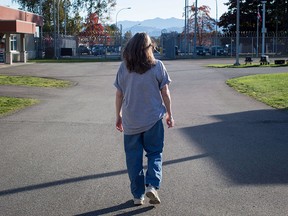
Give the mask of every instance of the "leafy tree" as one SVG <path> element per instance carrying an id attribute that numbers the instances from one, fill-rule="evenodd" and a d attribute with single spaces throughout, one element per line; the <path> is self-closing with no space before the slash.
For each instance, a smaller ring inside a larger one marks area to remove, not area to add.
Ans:
<path id="1" fill-rule="evenodd" d="M 211 32 L 214 28 L 216 21 L 215 19 L 211 18 L 210 13 L 211 8 L 209 6 L 203 5 L 197 8 L 197 24 L 196 22 L 197 30 L 197 43 L 200 45 L 206 45 L 208 42 L 208 35 L 207 33 Z M 190 7 L 190 11 L 192 12 L 190 17 L 188 21 L 188 29 L 193 29 L 191 30 L 195 31 L 194 26 L 195 28 L 195 17 L 196 7 L 194 4 Z M 189 36 L 192 38 L 192 35 Z"/>
<path id="2" fill-rule="evenodd" d="M 127 43 L 132 37 L 133 36 L 131 30 L 130 30 L 126 32 L 125 31 L 124 37 L 122 42 L 122 46 L 125 47 Z"/>
<path id="3" fill-rule="evenodd" d="M 107 45 L 115 45 L 116 41 L 117 33 L 118 32 L 117 28 L 115 24 L 111 24 L 113 25 L 106 25 L 104 26 L 107 37 L 108 40 L 106 42 Z"/>
<path id="4" fill-rule="evenodd" d="M 105 22 L 110 16 L 110 12 L 116 5 L 116 0 L 42 0 L 42 4 L 43 8 L 42 12 L 44 20 L 43 32 L 53 32 L 54 26 L 54 10 L 53 3 L 55 2 L 57 8 L 56 13 L 57 18 L 56 19 L 58 22 L 58 4 L 59 6 L 59 24 L 60 32 L 64 34 L 64 23 L 65 15 L 67 22 L 66 26 L 68 34 L 76 34 L 80 31 L 80 27 L 79 23 L 84 19 L 80 16 L 81 12 L 86 12 L 88 17 L 91 14 L 95 13 L 101 21 Z M 12 0 L 13 2 L 17 2 L 21 7 L 21 9 L 40 14 L 41 4 L 41 0 Z"/>
<path id="5" fill-rule="evenodd" d="M 70 35 L 78 35 L 79 33 L 82 29 L 83 24 L 82 23 L 82 18 L 79 14 L 78 12 L 73 16 L 75 17 L 68 18 L 67 22 L 66 26 L 67 24 L 67 34 Z"/>
<path id="6" fill-rule="evenodd" d="M 98 44 L 106 44 L 106 31 L 104 31 L 104 27 L 99 22 L 99 18 L 97 14 L 95 13 L 90 13 L 86 20 L 86 23 L 83 24 L 84 29 L 81 33 L 80 31 L 80 41 L 83 43 L 89 43 L 89 45 Z"/>
<path id="7" fill-rule="evenodd" d="M 265 24 L 268 32 L 274 32 L 277 25 L 278 31 L 287 31 L 288 27 L 287 21 L 288 4 L 288 0 L 272 0 L 266 2 L 266 22 Z M 260 6 L 259 11 L 262 17 L 262 6 L 261 1 L 257 0 L 240 0 L 240 31 L 245 32 L 256 31 L 257 25 L 257 21 L 258 5 Z M 236 24 L 237 4 L 237 0 L 230 0 L 224 4 L 228 6 L 228 11 L 220 17 L 219 26 L 222 27 L 224 32 L 236 32 Z"/>

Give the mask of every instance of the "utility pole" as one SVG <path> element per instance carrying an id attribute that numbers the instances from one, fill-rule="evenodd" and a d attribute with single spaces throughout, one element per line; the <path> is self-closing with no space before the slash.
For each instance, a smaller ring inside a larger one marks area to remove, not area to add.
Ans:
<path id="1" fill-rule="evenodd" d="M 239 29 L 240 23 L 240 5 L 239 1 L 241 0 L 237 0 L 237 12 L 236 27 L 236 61 L 234 65 L 236 66 L 240 65 L 239 60 L 239 33 L 240 27 Z"/>
<path id="2" fill-rule="evenodd" d="M 265 56 L 265 35 L 266 31 L 265 22 L 266 6 L 266 2 L 265 0 L 260 2 L 263 4 L 263 13 L 262 18 L 263 16 L 262 21 L 262 56 Z"/>
<path id="3" fill-rule="evenodd" d="M 194 27 L 194 31 L 193 46 L 194 44 L 193 51 L 193 55 L 195 58 L 197 54 L 196 50 L 197 36 L 197 23 L 198 7 L 198 1 L 196 0 L 195 3 L 195 14 L 194 23 L 195 21 L 194 25 L 195 23 Z"/>
<path id="4" fill-rule="evenodd" d="M 66 16 L 67 10 L 67 2 L 68 1 L 64 0 L 64 28 L 65 26 L 64 31 L 64 35 L 66 38 L 67 30 L 67 16 L 66 18 L 67 14 Z"/>
<path id="5" fill-rule="evenodd" d="M 43 26 L 39 26 L 40 30 L 40 36 L 39 34 L 40 41 L 39 46 L 40 44 L 40 49 L 38 49 L 38 56 L 41 60 L 43 57 Z M 43 0 L 40 0 L 40 10 L 39 12 L 42 17 L 43 20 Z"/>
<path id="6" fill-rule="evenodd" d="M 218 43 L 218 4 L 217 0 L 216 1 L 216 31 L 215 44 L 217 47 Z M 215 56 L 217 56 L 217 48 L 216 46 Z"/>
<path id="7" fill-rule="evenodd" d="M 60 16 L 60 11 L 59 7 L 60 3 L 60 0 L 58 0 L 57 5 L 58 6 L 57 11 L 57 59 L 59 58 L 60 54 L 60 26 L 59 22 Z"/>
<path id="8" fill-rule="evenodd" d="M 57 45 L 56 42 L 56 5 L 55 0 L 53 0 L 53 17 L 54 31 L 54 58 L 57 59 L 57 57 L 56 50 L 57 52 L 56 45 Z"/>
<path id="9" fill-rule="evenodd" d="M 259 14 L 260 16 L 259 8 L 259 4 L 257 7 L 257 34 L 256 49 L 256 56 L 258 59 L 259 49 L 259 21 L 260 19 Z"/>
<path id="10" fill-rule="evenodd" d="M 187 52 L 187 36 L 188 28 L 187 30 L 188 24 L 188 11 L 187 13 L 188 5 L 188 0 L 185 0 L 184 14 L 185 18 L 184 31 L 184 52 L 186 56 Z"/>

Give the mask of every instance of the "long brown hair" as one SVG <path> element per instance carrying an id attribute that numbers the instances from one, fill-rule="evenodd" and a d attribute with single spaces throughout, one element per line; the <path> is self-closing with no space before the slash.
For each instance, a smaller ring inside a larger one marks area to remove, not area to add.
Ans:
<path id="1" fill-rule="evenodd" d="M 124 49 L 123 54 L 123 58 L 127 68 L 130 72 L 135 72 L 141 74 L 145 73 L 148 70 L 152 68 L 156 64 L 155 61 L 154 54 L 153 56 L 154 45 L 150 38 L 148 34 L 144 33 L 136 33 L 128 42 Z"/>

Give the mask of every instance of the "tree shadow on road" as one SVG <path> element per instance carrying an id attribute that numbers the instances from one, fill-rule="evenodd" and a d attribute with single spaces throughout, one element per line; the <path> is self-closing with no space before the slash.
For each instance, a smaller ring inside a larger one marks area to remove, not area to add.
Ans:
<path id="1" fill-rule="evenodd" d="M 200 147 L 203 151 L 208 153 L 218 166 L 235 184 L 288 184 L 288 113 L 283 111 L 275 110 L 259 110 L 253 111 L 212 116 L 221 121 L 209 124 L 183 128 L 179 130 Z"/>

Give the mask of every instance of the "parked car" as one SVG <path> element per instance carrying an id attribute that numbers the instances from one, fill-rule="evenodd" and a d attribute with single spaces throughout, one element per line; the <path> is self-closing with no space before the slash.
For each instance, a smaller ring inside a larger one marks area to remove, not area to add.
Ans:
<path id="1" fill-rule="evenodd" d="M 201 46 L 196 46 L 196 54 L 198 55 L 205 56 L 206 54 L 206 52 L 205 47 Z"/>
<path id="2" fill-rule="evenodd" d="M 210 55 L 211 53 L 210 49 L 207 47 L 203 48 L 205 49 L 206 55 Z"/>
<path id="3" fill-rule="evenodd" d="M 84 45 L 80 45 L 78 48 L 78 53 L 81 55 L 85 54 L 90 55 L 91 53 L 91 52 L 90 48 Z"/>
<path id="4" fill-rule="evenodd" d="M 106 49 L 104 45 L 100 44 L 92 46 L 92 54 L 96 56 L 99 55 L 105 55 L 106 53 Z"/>
<path id="5" fill-rule="evenodd" d="M 212 46 L 211 49 L 211 55 L 214 55 L 215 56 L 217 52 L 217 56 L 227 56 L 228 52 L 222 47 L 220 46 Z"/>

